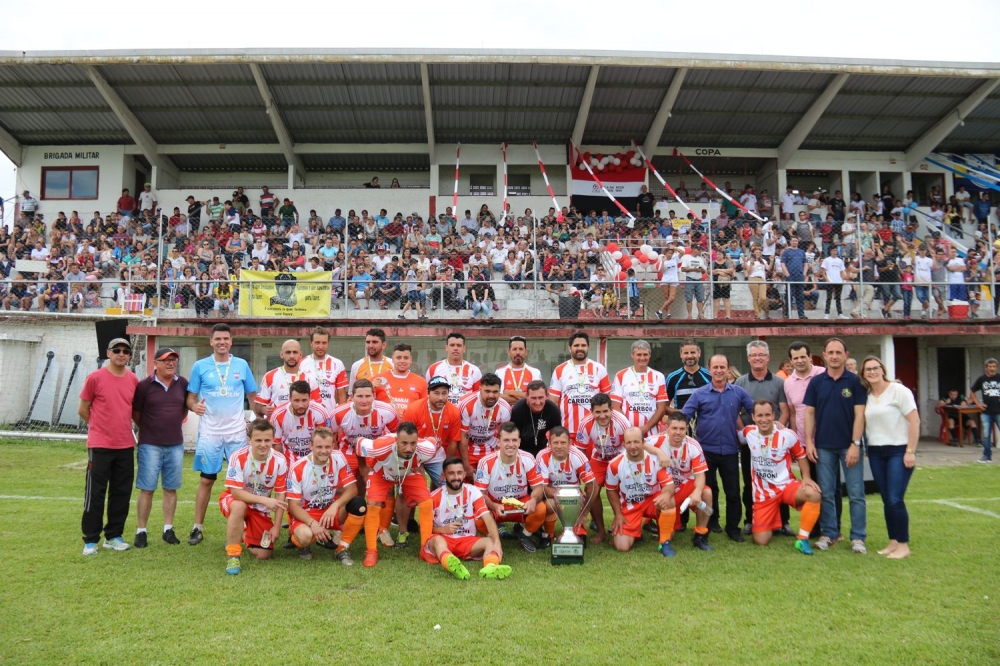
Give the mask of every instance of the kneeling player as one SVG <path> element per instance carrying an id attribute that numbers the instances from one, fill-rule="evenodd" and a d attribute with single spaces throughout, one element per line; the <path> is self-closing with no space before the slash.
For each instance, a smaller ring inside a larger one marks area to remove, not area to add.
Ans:
<path id="1" fill-rule="evenodd" d="M 747 427 L 742 431 L 751 453 L 751 472 L 754 498 L 752 531 L 754 543 L 767 546 L 775 529 L 781 529 L 780 504 L 792 505 L 801 512 L 799 534 L 794 548 L 809 556 L 813 553 L 808 538 L 819 517 L 821 496 L 820 489 L 810 476 L 809 466 L 800 463 L 807 455 L 793 430 L 775 428 L 774 409 L 770 401 L 763 399 L 755 401 L 753 417 L 756 425 Z M 798 461 L 803 480 L 799 482 L 794 476 L 791 468 L 793 456 Z"/>
<path id="2" fill-rule="evenodd" d="M 327 547 L 336 547 L 336 559 L 346 566 L 352 565 L 353 561 L 347 550 L 363 526 L 366 508 L 363 500 L 357 497 L 357 484 L 346 459 L 340 451 L 335 450 L 334 434 L 331 429 L 321 426 L 313 430 L 309 455 L 296 461 L 288 475 L 288 509 L 291 516 L 290 524 L 291 540 L 299 548 L 302 559 L 311 559 L 310 545 L 315 541 Z"/>
<path id="3" fill-rule="evenodd" d="M 637 427 L 630 427 L 624 434 L 624 452 L 611 461 L 607 469 L 606 486 L 609 502 L 614 514 L 612 526 L 612 544 L 617 551 L 625 552 L 631 549 L 636 539 L 641 538 L 642 522 L 645 518 L 656 519 L 659 531 L 660 551 L 664 557 L 673 557 L 675 553 L 670 543 L 676 516 L 674 497 L 674 485 L 669 473 L 656 456 L 648 453 L 644 448 L 642 431 Z"/>
<path id="4" fill-rule="evenodd" d="M 464 463 L 460 457 L 452 457 L 444 462 L 443 471 L 445 485 L 436 489 L 431 495 L 433 510 L 433 534 L 422 550 L 421 558 L 431 563 L 439 563 L 459 580 L 467 580 L 471 576 L 461 560 L 482 559 L 484 564 L 479 573 L 482 578 L 504 579 L 511 574 L 511 566 L 501 564 L 503 554 L 498 529 L 479 489 L 473 485 L 464 483 L 465 473 Z M 485 532 L 487 536 L 477 536 L 477 530 L 481 533 Z"/>
<path id="5" fill-rule="evenodd" d="M 229 461 L 225 483 L 226 489 L 219 498 L 220 510 L 227 520 L 227 574 L 236 575 L 241 571 L 242 540 L 258 560 L 270 559 L 273 551 L 272 546 L 279 536 L 283 513 L 287 506 L 285 500 L 287 465 L 283 456 L 273 450 L 273 427 L 267 420 L 253 421 L 250 432 L 250 444 L 237 452 Z M 274 490 L 275 498 L 270 496 Z"/>
<path id="6" fill-rule="evenodd" d="M 563 525 L 563 529 L 572 529 L 577 536 L 587 537 L 585 523 L 589 512 L 585 509 L 591 506 L 600 490 L 596 483 L 595 476 L 583 451 L 571 445 L 569 432 L 563 426 L 554 426 L 549 430 L 548 437 L 549 446 L 541 451 L 536 457 L 536 466 L 539 474 L 547 484 L 546 493 L 550 498 L 554 495 L 557 486 L 568 485 L 579 486 L 583 484 L 585 488 L 585 496 L 575 525 Z M 549 540 L 554 537 L 556 518 L 555 513 L 550 512 L 546 519 L 545 527 Z"/>

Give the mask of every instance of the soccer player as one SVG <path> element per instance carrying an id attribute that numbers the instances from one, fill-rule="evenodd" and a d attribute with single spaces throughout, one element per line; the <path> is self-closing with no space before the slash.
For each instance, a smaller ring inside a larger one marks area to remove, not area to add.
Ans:
<path id="1" fill-rule="evenodd" d="M 360 379 L 366 379 L 371 381 L 377 376 L 391 367 L 389 360 L 384 357 L 383 353 L 386 346 L 386 336 L 384 331 L 378 327 L 367 330 L 365 340 L 366 354 L 364 358 L 360 359 L 353 364 L 350 372 L 349 387 L 353 389 L 355 382 Z"/>
<path id="2" fill-rule="evenodd" d="M 595 480 L 595 476 L 585 454 L 579 449 L 571 445 L 568 431 L 561 426 L 554 426 L 549 433 L 549 446 L 541 451 L 536 458 L 536 466 L 539 474 L 548 484 L 547 491 L 553 492 L 557 486 L 566 485 L 584 486 L 584 499 L 580 509 L 585 509 L 593 505 L 598 496 L 600 489 Z M 587 533 L 585 523 L 588 511 L 580 510 L 575 526 L 563 525 L 563 529 L 572 529 L 575 534 L 585 537 Z M 554 538 L 556 516 L 551 512 L 547 517 L 545 527 L 549 539 Z"/>
<path id="3" fill-rule="evenodd" d="M 366 510 L 365 501 L 357 497 L 357 483 L 343 455 L 335 449 L 335 434 L 327 427 L 318 427 L 313 431 L 310 454 L 298 460 L 292 467 L 288 475 L 288 489 L 287 494 L 291 539 L 298 548 L 303 559 L 311 559 L 310 545 L 315 541 L 325 546 L 336 546 L 336 559 L 346 566 L 354 565 L 347 550 L 363 526 Z"/>
<path id="4" fill-rule="evenodd" d="M 782 527 L 779 511 L 780 504 L 791 505 L 801 512 L 799 533 L 794 547 L 805 555 L 814 554 L 808 540 L 811 532 L 819 517 L 821 496 L 820 488 L 810 477 L 809 466 L 801 463 L 807 454 L 792 429 L 776 428 L 773 404 L 768 399 L 759 399 L 754 404 L 753 416 L 755 425 L 744 428 L 743 434 L 751 451 L 751 466 L 754 501 L 752 535 L 755 543 L 764 546 L 769 544 L 773 531 Z M 802 482 L 796 480 L 791 469 L 792 457 L 799 463 Z"/>
<path id="5" fill-rule="evenodd" d="M 376 400 L 391 404 L 401 417 L 410 403 L 427 397 L 427 380 L 417 374 L 410 371 L 412 363 L 412 345 L 401 343 L 395 346 L 392 355 L 392 367 L 376 376 L 373 381 Z"/>
<path id="6" fill-rule="evenodd" d="M 612 543 L 615 549 L 621 552 L 629 552 L 637 538 L 641 537 L 642 522 L 644 518 L 656 519 L 658 526 L 660 553 L 665 557 L 674 557 L 675 553 L 670 543 L 676 516 L 673 481 L 666 467 L 661 465 L 658 458 L 644 450 L 642 431 L 637 427 L 631 427 L 625 432 L 624 445 L 625 451 L 609 463 L 606 481 L 609 502 L 614 514 L 612 526 Z"/>
<path id="7" fill-rule="evenodd" d="M 227 520 L 226 534 L 227 574 L 236 575 L 241 572 L 242 541 L 258 560 L 271 559 L 286 507 L 286 477 L 288 469 L 285 458 L 273 450 L 273 426 L 267 421 L 258 419 L 250 427 L 250 445 L 241 449 L 229 459 L 224 491 L 219 499 L 220 510 Z"/>
<path id="8" fill-rule="evenodd" d="M 527 387 L 530 382 L 541 379 L 541 372 L 537 369 L 526 364 L 527 353 L 526 338 L 522 336 L 517 335 L 510 337 L 507 353 L 510 359 L 510 363 L 497 369 L 496 373 L 502 380 L 502 396 L 508 403 L 512 404 L 526 396 Z"/>
<path id="9" fill-rule="evenodd" d="M 267 372 L 262 380 L 259 391 L 253 404 L 253 409 L 259 418 L 268 418 L 277 408 L 290 400 L 290 387 L 293 382 L 300 381 L 305 381 L 309 383 L 312 399 L 319 401 L 321 396 L 316 379 L 311 373 L 307 373 L 300 367 L 302 356 L 301 346 L 298 341 L 291 339 L 283 343 L 280 353 L 283 363 L 281 367 L 273 369 Z"/>
<path id="10" fill-rule="evenodd" d="M 500 425 L 498 449 L 482 458 L 477 466 L 475 486 L 484 492 L 486 504 L 497 522 L 515 522 L 524 524 L 524 529 L 517 535 L 522 548 L 529 553 L 536 553 L 537 547 L 533 535 L 545 524 L 548 509 L 544 501 L 544 480 L 538 473 L 534 458 L 526 452 L 520 451 L 520 434 L 515 424 L 508 421 Z"/>
<path id="11" fill-rule="evenodd" d="M 466 466 L 466 472 L 469 479 L 474 477 L 480 459 L 498 448 L 498 431 L 501 424 L 510 420 L 511 410 L 509 404 L 500 397 L 501 382 L 498 376 L 493 373 L 488 373 L 482 377 L 481 386 L 477 393 L 466 396 L 458 405 L 461 419 L 461 439 L 459 445 L 459 454 Z"/>
<path id="12" fill-rule="evenodd" d="M 425 545 L 433 530 L 433 511 L 429 492 L 421 468 L 422 464 L 432 459 L 437 447 L 429 440 L 419 440 L 416 426 L 411 422 L 402 422 L 395 433 L 382 436 L 374 440 L 362 438 L 358 441 L 358 453 L 366 458 L 371 471 L 367 478 L 367 491 L 368 511 L 365 521 L 366 554 L 363 563 L 365 567 L 374 567 L 378 561 L 377 541 L 383 519 L 387 524 L 391 519 L 392 509 L 388 507 L 387 500 L 394 487 L 410 508 L 416 507 L 420 526 L 421 549 Z"/>
<path id="13" fill-rule="evenodd" d="M 600 497 L 600 488 L 604 486 L 609 463 L 623 452 L 624 435 L 630 424 L 623 413 L 612 411 L 612 400 L 607 394 L 599 393 L 590 399 L 590 415 L 583 420 L 576 435 L 575 443 L 589 459 L 597 484 L 598 492 L 590 512 L 596 526 L 596 534 L 592 543 L 602 543 L 607 537 L 603 512 L 603 504 Z"/>
<path id="14" fill-rule="evenodd" d="M 571 359 L 557 366 L 553 372 L 549 388 L 549 395 L 559 406 L 563 420 L 562 424 L 570 433 L 574 441 L 584 419 L 590 415 L 589 405 L 592 398 L 599 393 L 610 394 L 611 387 L 606 368 L 600 363 L 588 359 L 589 347 L 589 337 L 585 332 L 577 331 L 570 336 L 568 343 Z"/>
<path id="15" fill-rule="evenodd" d="M 421 558 L 431 563 L 439 563 L 459 580 L 467 580 L 471 576 L 461 560 L 482 558 L 484 564 L 479 573 L 480 577 L 502 580 L 511 574 L 511 566 L 501 564 L 503 553 L 497 526 L 480 490 L 471 484 L 464 483 L 465 473 L 464 464 L 460 458 L 452 457 L 444 461 L 443 471 L 445 486 L 436 489 L 431 495 L 434 523 L 433 534 L 421 551 Z M 477 536 L 477 530 L 485 531 L 486 536 Z"/>
<path id="16" fill-rule="evenodd" d="M 274 442 L 276 449 L 283 453 L 290 467 L 299 459 L 309 454 L 313 431 L 318 427 L 327 426 L 330 418 L 321 403 L 312 400 L 312 390 L 308 382 L 298 379 L 289 386 L 290 400 L 276 409 L 268 419 L 274 427 Z"/>
<path id="17" fill-rule="evenodd" d="M 674 501 L 678 505 L 683 504 L 686 499 L 690 499 L 690 506 L 697 518 L 693 539 L 694 546 L 704 551 L 713 551 L 712 546 L 708 542 L 709 530 L 707 526 L 712 512 L 712 491 L 706 485 L 707 462 L 698 442 L 688 435 L 689 420 L 682 412 L 676 411 L 667 416 L 667 433 L 652 439 L 652 445 L 670 455 L 669 471 L 675 485 Z M 674 531 L 680 529 L 680 516 L 677 512 L 674 524 Z"/>
<path id="18" fill-rule="evenodd" d="M 316 327 L 310 333 L 310 344 L 312 353 L 301 361 L 300 368 L 303 372 L 312 375 L 319 389 L 320 399 L 327 414 L 331 413 L 337 405 L 342 404 L 347 400 L 348 379 L 345 367 L 341 360 L 327 354 L 330 337 L 330 331 L 323 327 Z"/>
<path id="19" fill-rule="evenodd" d="M 466 340 L 464 335 L 458 332 L 450 332 L 446 340 L 446 360 L 433 363 L 428 367 L 425 377 L 428 381 L 435 376 L 445 377 L 450 383 L 451 391 L 449 397 L 449 401 L 456 405 L 465 397 L 479 390 L 482 373 L 479 368 L 464 360 L 464 356 L 466 349 Z"/>
<path id="20" fill-rule="evenodd" d="M 635 340 L 631 346 L 631 354 L 633 365 L 616 373 L 612 386 L 611 399 L 615 410 L 624 414 L 630 424 L 639 427 L 645 436 L 655 436 L 661 432 L 661 420 L 667 412 L 669 399 L 666 391 L 665 378 L 662 373 L 649 367 L 651 356 L 650 344 L 644 340 Z"/>
<path id="21" fill-rule="evenodd" d="M 428 394 L 426 398 L 411 402 L 401 418 L 405 421 L 413 422 L 417 426 L 419 438 L 432 440 L 438 448 L 435 456 L 423 466 L 429 477 L 433 488 L 441 486 L 442 465 L 446 457 L 458 457 L 459 445 L 461 438 L 461 416 L 458 408 L 449 402 L 450 384 L 444 377 L 432 377 L 428 384 Z"/>
<path id="22" fill-rule="evenodd" d="M 232 335 L 229 325 L 220 323 L 213 326 L 209 342 L 214 354 L 194 362 L 190 374 L 187 397 L 187 408 L 199 416 L 198 434 L 193 470 L 201 474 L 195 500 L 194 524 L 187 542 L 191 545 L 198 545 L 203 539 L 203 523 L 213 486 L 222 467 L 223 455 L 228 460 L 247 443 L 247 423 L 243 409 L 244 399 L 254 405 L 257 387 L 249 366 L 245 360 L 231 355 Z"/>
<path id="23" fill-rule="evenodd" d="M 371 381 L 359 378 L 352 386 L 351 400 L 336 408 L 330 419 L 330 427 L 339 437 L 339 448 L 347 460 L 352 472 L 364 483 L 367 475 L 367 469 L 361 462 L 356 454 L 356 443 L 361 438 L 375 439 L 384 435 L 395 432 L 399 424 L 399 419 L 394 409 L 386 403 L 374 400 L 374 390 Z"/>

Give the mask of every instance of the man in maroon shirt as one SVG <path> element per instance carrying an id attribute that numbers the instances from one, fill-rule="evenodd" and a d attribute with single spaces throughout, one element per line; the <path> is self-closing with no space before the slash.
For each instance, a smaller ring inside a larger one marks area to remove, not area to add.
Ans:
<path id="1" fill-rule="evenodd" d="M 83 555 L 95 555 L 98 551 L 98 542 L 102 529 L 105 500 L 107 498 L 107 522 L 103 527 L 105 538 L 103 547 L 118 551 L 131 549 L 122 537 L 129 510 L 134 471 L 134 438 L 131 427 L 133 398 L 138 381 L 127 365 L 132 353 L 131 343 L 126 338 L 114 338 L 106 349 L 110 364 L 88 375 L 80 395 L 79 417 L 88 424 L 88 462 L 84 511 L 81 524 L 85 544 Z"/>
<path id="2" fill-rule="evenodd" d="M 130 196 L 128 188 L 122 190 L 122 196 L 118 199 L 117 206 L 118 212 L 125 217 L 131 217 L 136 207 L 136 203 L 134 198 Z"/>

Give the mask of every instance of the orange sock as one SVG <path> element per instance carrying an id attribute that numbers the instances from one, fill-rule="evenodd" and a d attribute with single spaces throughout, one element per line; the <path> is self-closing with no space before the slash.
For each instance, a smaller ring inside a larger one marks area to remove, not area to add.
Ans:
<path id="1" fill-rule="evenodd" d="M 808 539 L 819 517 L 821 505 L 817 502 L 805 502 L 801 510 L 800 519 L 800 528 L 798 536 L 799 539 Z"/>
<path id="2" fill-rule="evenodd" d="M 433 533 L 433 505 L 432 500 L 428 499 L 417 505 L 417 513 L 420 530 L 420 539 L 421 547 L 423 547 L 431 537 Z"/>
<path id="3" fill-rule="evenodd" d="M 379 533 L 380 519 L 380 513 L 382 508 L 370 503 L 368 506 L 364 522 L 366 549 L 368 551 L 373 551 L 377 550 L 377 538 Z"/>
<path id="4" fill-rule="evenodd" d="M 540 529 L 545 521 L 547 508 L 545 504 L 541 502 L 536 505 L 535 511 L 529 516 L 525 516 L 525 532 L 533 533 Z"/>
<path id="5" fill-rule="evenodd" d="M 292 542 L 295 546 L 299 548 L 303 548 L 307 547 L 311 544 L 311 540 L 305 543 L 301 543 L 298 537 L 293 533 L 290 538 Z"/>
<path id="6" fill-rule="evenodd" d="M 709 533 L 709 529 L 706 527 L 696 526 L 694 529 L 694 533 L 700 535 L 704 535 Z"/>
<path id="7" fill-rule="evenodd" d="M 500 556 L 495 552 L 491 552 L 483 558 L 483 565 L 486 566 L 492 564 L 500 564 L 501 560 Z"/>
<path id="8" fill-rule="evenodd" d="M 341 539 L 341 543 L 338 547 L 337 552 L 345 549 L 352 543 L 364 525 L 364 517 L 351 514 L 348 514 L 347 518 L 342 530 Z"/>
<path id="9" fill-rule="evenodd" d="M 674 528 L 674 524 L 676 517 L 676 508 L 672 508 L 668 510 L 660 512 L 657 518 L 657 523 L 659 531 L 659 543 L 663 543 L 672 539 Z"/>
<path id="10" fill-rule="evenodd" d="M 550 539 L 554 538 L 555 534 L 556 517 L 553 515 L 546 517 L 545 524 L 545 531 Z"/>
<path id="11" fill-rule="evenodd" d="M 226 552 L 229 557 L 240 557 L 242 552 L 242 547 L 239 543 L 234 545 L 226 545 Z"/>
<path id="12" fill-rule="evenodd" d="M 439 559 L 440 563 L 445 569 L 445 570 L 450 572 L 447 563 L 448 558 L 454 555 L 450 551 L 446 550 L 441 554 Z"/>
<path id="13" fill-rule="evenodd" d="M 379 512 L 380 521 L 379 526 L 379 532 L 389 529 L 395 510 L 395 497 L 393 496 L 388 499 L 385 506 Z M 400 526 L 400 531 L 406 531 L 404 526 Z"/>

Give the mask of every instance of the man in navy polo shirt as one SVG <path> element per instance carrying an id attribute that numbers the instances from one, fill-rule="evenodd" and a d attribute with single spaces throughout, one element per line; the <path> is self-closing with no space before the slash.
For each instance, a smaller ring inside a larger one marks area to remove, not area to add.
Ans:
<path id="1" fill-rule="evenodd" d="M 800 242 L 798 236 L 791 236 L 790 246 L 781 253 L 781 265 L 785 280 L 791 284 L 791 297 L 797 309 L 799 319 L 805 319 L 804 306 L 804 284 L 806 268 L 806 254 L 799 246 Z"/>
<path id="2" fill-rule="evenodd" d="M 844 342 L 838 338 L 830 338 L 825 344 L 823 356 L 828 370 L 810 379 L 803 401 L 806 407 L 805 424 L 805 443 L 808 457 L 817 467 L 817 477 L 823 497 L 821 505 L 820 526 L 821 537 L 815 545 L 823 551 L 843 539 L 838 529 L 835 499 L 836 474 L 838 466 L 842 467 L 849 497 L 852 548 L 855 553 L 866 554 L 866 512 L 861 443 L 865 423 L 864 414 L 867 394 L 857 375 L 846 370 L 848 351 Z"/>

